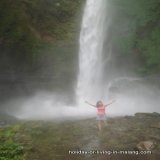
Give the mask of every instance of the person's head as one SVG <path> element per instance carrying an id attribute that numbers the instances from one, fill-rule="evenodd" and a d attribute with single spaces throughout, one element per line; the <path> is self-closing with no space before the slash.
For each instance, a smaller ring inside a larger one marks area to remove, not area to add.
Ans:
<path id="1" fill-rule="evenodd" d="M 103 105 L 103 103 L 100 99 L 98 102 L 97 100 L 96 107 L 102 106 L 100 105 Z"/>

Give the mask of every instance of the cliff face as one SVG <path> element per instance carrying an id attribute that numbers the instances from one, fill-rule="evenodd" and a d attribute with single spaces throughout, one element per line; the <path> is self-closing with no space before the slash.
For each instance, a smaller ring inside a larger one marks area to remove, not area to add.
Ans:
<path id="1" fill-rule="evenodd" d="M 1 0 L 0 3 L 0 53 L 0 88 L 5 91 L 5 96 L 3 92 L 0 97 L 3 97 L 17 93 L 17 94 L 28 93 L 37 88 L 44 89 L 42 88 L 51 89 L 72 90 L 71 86 L 74 82 L 76 78 L 76 68 L 73 68 L 74 63 L 77 63 L 78 43 L 78 37 L 81 18 L 80 14 L 84 0 L 21 0 Z M 67 81 L 68 83 L 68 87 L 63 83 Z"/>
<path id="2" fill-rule="evenodd" d="M 77 15 L 80 11 L 81 5 L 84 1 L 79 1 L 81 0 L 76 1 L 72 0 L 64 1 L 66 0 L 45 0 L 47 1 L 41 0 L 17 0 L 13 1 L 9 0 L 3 0 L 0 2 L 1 24 L 0 31 L 1 43 L 7 47 L 12 45 L 16 45 L 16 42 L 20 42 L 24 41 L 28 44 L 37 39 L 42 40 L 54 42 L 58 40 L 72 40 L 75 38 L 74 34 L 76 31 L 76 22 L 78 22 Z M 25 47 L 29 49 L 29 46 Z"/>
<path id="3" fill-rule="evenodd" d="M 160 12 L 160 4 L 159 0 L 152 0 L 148 1 L 144 0 L 140 0 L 135 2 L 134 0 L 108 0 L 108 4 L 109 16 L 111 20 L 109 30 L 107 44 L 108 40 L 112 45 L 112 50 L 117 58 L 119 64 L 119 59 L 122 61 L 120 65 L 124 65 L 128 67 L 130 65 L 130 61 L 128 64 L 127 61 L 130 60 L 133 64 L 133 59 L 135 59 L 136 66 L 134 66 L 135 70 L 145 75 L 156 74 L 160 72 L 160 53 L 159 55 L 160 49 L 159 45 L 160 43 L 160 33 L 159 28 L 160 24 L 159 20 Z M 139 65 L 137 68 L 137 63 Z"/>

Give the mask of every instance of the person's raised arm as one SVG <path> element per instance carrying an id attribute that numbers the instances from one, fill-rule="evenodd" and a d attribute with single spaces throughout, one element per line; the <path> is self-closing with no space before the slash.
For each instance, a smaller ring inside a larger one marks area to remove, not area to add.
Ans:
<path id="1" fill-rule="evenodd" d="M 87 101 L 84 102 L 94 107 L 95 107 L 97 106 L 90 103 Z"/>
<path id="2" fill-rule="evenodd" d="M 116 101 L 114 99 L 112 102 L 105 105 L 104 106 L 106 107 L 110 105 Z"/>

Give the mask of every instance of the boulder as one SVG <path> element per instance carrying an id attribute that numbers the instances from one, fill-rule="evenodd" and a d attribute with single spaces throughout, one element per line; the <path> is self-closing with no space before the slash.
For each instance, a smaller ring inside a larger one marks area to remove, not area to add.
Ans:
<path id="1" fill-rule="evenodd" d="M 155 147 L 155 143 L 153 141 L 147 140 L 149 141 L 143 141 L 139 142 L 136 146 L 136 149 L 141 150 L 148 150 L 148 151 L 153 149 Z"/>
<path id="2" fill-rule="evenodd" d="M 160 129 L 160 121 L 159 123 L 151 125 L 151 128 L 155 128 Z"/>

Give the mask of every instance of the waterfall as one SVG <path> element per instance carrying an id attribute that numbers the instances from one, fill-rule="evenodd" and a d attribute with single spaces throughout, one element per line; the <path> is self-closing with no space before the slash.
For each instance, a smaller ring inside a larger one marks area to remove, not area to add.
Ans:
<path id="1" fill-rule="evenodd" d="M 117 100 L 114 104 L 107 108 L 107 115 L 117 116 L 122 115 L 132 115 L 137 112 L 160 112 L 159 106 L 160 102 L 160 91 L 156 84 L 150 83 L 146 79 L 142 78 L 132 77 L 126 71 L 122 71 L 121 67 L 113 63 L 115 58 L 113 55 L 115 54 L 112 49 L 112 45 L 108 35 L 109 31 L 108 31 L 110 23 L 110 17 L 108 9 L 107 0 L 86 0 L 86 4 L 85 8 L 81 27 L 80 38 L 79 63 L 79 73 L 78 77 L 76 94 L 77 94 L 77 105 L 70 106 L 64 102 L 65 96 L 62 96 L 55 92 L 39 91 L 31 97 L 22 97 L 11 100 L 6 103 L 4 108 L 10 108 L 7 106 L 12 106 L 13 110 L 7 111 L 13 115 L 19 118 L 26 119 L 54 119 L 77 118 L 77 119 L 90 116 L 95 116 L 96 110 L 93 106 L 92 108 L 83 102 L 87 100 L 94 104 L 98 100 L 103 100 L 106 104 L 112 99 Z M 105 39 L 107 42 L 103 43 Z M 107 76 L 103 77 L 105 73 Z M 105 52 L 105 56 L 103 55 Z M 126 65 L 127 68 L 127 62 Z"/>
<path id="2" fill-rule="evenodd" d="M 85 99 L 94 101 L 101 97 L 101 82 L 103 71 L 103 66 L 102 62 L 103 56 L 103 48 L 105 36 L 106 28 L 105 22 L 106 20 L 106 0 L 87 0 L 86 2 L 86 6 L 84 12 L 81 29 L 80 36 L 80 41 L 79 62 L 79 73 L 77 85 L 77 98 L 79 102 L 85 100 Z"/>

